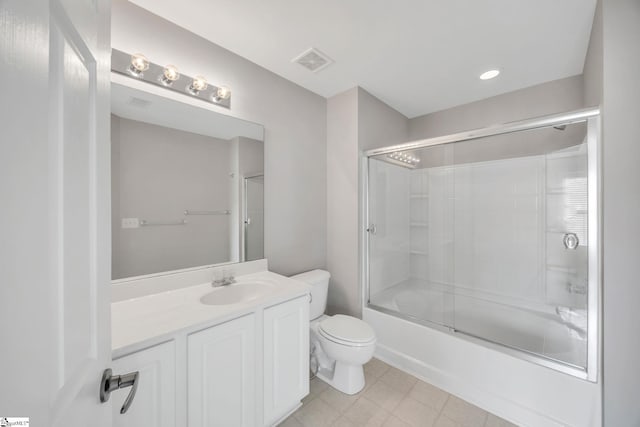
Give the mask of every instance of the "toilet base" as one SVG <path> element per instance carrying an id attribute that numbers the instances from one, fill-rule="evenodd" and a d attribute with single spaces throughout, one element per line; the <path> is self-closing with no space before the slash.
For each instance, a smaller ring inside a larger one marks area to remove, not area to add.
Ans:
<path id="1" fill-rule="evenodd" d="M 358 393 L 365 387 L 365 381 L 363 367 L 362 365 L 350 365 L 336 361 L 333 371 L 323 368 L 318 369 L 317 377 L 339 391 L 346 394 L 351 395 Z"/>

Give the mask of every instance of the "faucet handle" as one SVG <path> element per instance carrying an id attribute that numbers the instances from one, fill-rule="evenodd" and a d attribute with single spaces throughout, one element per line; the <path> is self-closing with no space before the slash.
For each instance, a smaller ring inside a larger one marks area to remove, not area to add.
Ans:
<path id="1" fill-rule="evenodd" d="M 223 272 L 223 279 L 226 283 L 231 284 L 235 283 L 235 279 L 234 275 L 233 270 L 224 269 Z"/>

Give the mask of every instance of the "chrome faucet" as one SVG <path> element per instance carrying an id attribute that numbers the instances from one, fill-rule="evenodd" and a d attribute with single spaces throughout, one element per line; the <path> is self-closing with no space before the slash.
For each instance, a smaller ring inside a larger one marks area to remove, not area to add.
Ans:
<path id="1" fill-rule="evenodd" d="M 214 273 L 214 278 L 210 284 L 214 287 L 218 287 L 230 285 L 236 283 L 235 277 L 233 276 L 233 272 L 228 272 L 227 270 L 223 270 L 222 272 L 222 276 L 220 279 L 219 274 Z"/>

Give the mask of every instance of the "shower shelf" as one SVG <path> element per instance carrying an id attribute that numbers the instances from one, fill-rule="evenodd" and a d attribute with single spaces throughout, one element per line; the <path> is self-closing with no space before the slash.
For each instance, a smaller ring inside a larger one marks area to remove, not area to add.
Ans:
<path id="1" fill-rule="evenodd" d="M 426 222 L 411 222 L 410 225 L 412 227 L 428 227 L 428 223 Z"/>
<path id="2" fill-rule="evenodd" d="M 428 199 L 429 197 L 428 195 L 424 194 L 410 194 L 410 199 Z"/>
<path id="3" fill-rule="evenodd" d="M 410 253 L 412 255 L 419 255 L 426 256 L 429 254 L 425 251 L 411 250 Z"/>

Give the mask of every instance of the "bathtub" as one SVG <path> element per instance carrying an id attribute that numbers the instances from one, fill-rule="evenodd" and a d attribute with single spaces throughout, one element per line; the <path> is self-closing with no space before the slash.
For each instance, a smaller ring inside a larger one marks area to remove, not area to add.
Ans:
<path id="1" fill-rule="evenodd" d="M 518 350 L 543 357 L 580 370 L 586 366 L 587 352 L 586 311 L 559 307 L 554 310 L 543 304 L 535 304 L 525 301 L 515 301 L 511 298 L 503 296 L 471 291 L 417 279 L 408 279 L 370 297 L 371 307 L 420 323 L 442 325 L 458 332 L 477 337 Z"/>
<path id="2" fill-rule="evenodd" d="M 369 304 L 363 308 L 363 319 L 373 327 L 377 335 L 376 357 L 411 374 L 519 425 L 536 427 L 553 426 L 595 427 L 600 425 L 601 413 L 601 394 L 599 385 L 547 367 L 544 362 L 526 357 L 528 348 L 531 352 L 543 351 L 550 361 L 571 358 L 577 360 L 585 354 L 574 344 L 582 339 L 580 331 L 575 331 L 575 325 L 567 326 L 560 316 L 547 316 L 542 313 L 524 311 L 517 322 L 504 322 L 507 312 L 495 311 L 490 304 L 475 305 L 459 297 L 455 315 L 456 325 L 485 335 L 489 333 L 501 341 L 510 337 L 517 350 L 476 338 L 471 333 L 461 333 L 452 328 L 439 327 L 438 322 L 444 324 L 453 317 L 452 311 L 443 309 L 439 302 L 447 295 L 432 289 L 421 291 L 430 293 L 432 303 L 426 306 L 417 304 L 418 296 L 408 288 L 385 300 L 377 299 L 378 305 Z M 398 315 L 398 309 L 423 318 L 430 315 L 431 321 L 423 322 L 408 315 Z M 540 337 L 540 322 L 548 333 Z"/>

